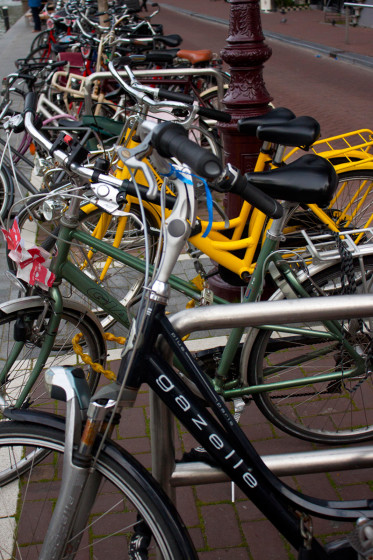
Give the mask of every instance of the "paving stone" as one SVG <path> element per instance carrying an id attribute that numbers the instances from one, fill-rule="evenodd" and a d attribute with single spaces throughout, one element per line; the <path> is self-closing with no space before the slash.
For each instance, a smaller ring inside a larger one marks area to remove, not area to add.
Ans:
<path id="1" fill-rule="evenodd" d="M 176 489 L 176 504 L 184 522 L 188 527 L 199 526 L 200 522 L 198 511 L 196 504 L 195 496 L 195 492 L 194 488 L 190 487 L 181 487 Z"/>
<path id="2" fill-rule="evenodd" d="M 239 546 L 243 545 L 243 539 L 237 522 L 237 518 L 234 507 L 233 505 L 225 504 L 218 504 L 214 506 L 202 506 L 201 511 L 205 524 L 205 532 L 207 540 L 207 545 L 210 547 L 217 548 Z"/>
<path id="3" fill-rule="evenodd" d="M 267 520 L 248 523 L 242 523 L 242 529 L 247 541 L 251 556 L 255 560 L 260 560 L 264 557 L 269 560 L 283 560 L 291 558 L 280 535 Z"/>

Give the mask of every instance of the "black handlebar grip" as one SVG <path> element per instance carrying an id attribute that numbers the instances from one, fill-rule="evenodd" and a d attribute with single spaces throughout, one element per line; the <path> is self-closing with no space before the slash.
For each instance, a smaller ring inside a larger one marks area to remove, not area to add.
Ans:
<path id="1" fill-rule="evenodd" d="M 161 156 L 166 157 L 175 157 L 192 168 L 195 173 L 203 177 L 210 179 L 218 177 L 222 171 L 222 166 L 220 161 L 215 155 L 188 139 L 188 133 L 182 126 L 175 123 L 164 122 L 156 126 L 153 131 L 151 143 Z"/>
<path id="2" fill-rule="evenodd" d="M 235 182 L 230 192 L 240 195 L 243 199 L 268 216 L 268 217 L 276 219 L 281 218 L 283 214 L 283 208 L 280 203 L 262 191 L 252 184 L 250 182 L 245 176 L 239 176 Z"/>
<path id="3" fill-rule="evenodd" d="M 146 61 L 146 55 L 138 54 L 131 54 L 131 55 L 119 57 L 114 59 L 114 65 L 117 69 L 118 66 L 131 66 L 137 63 L 142 63 Z"/>
<path id="4" fill-rule="evenodd" d="M 52 63 L 48 65 L 50 67 L 48 68 L 55 69 L 64 66 L 68 64 L 68 61 L 66 60 L 60 60 L 62 61 L 57 61 Z"/>
<path id="5" fill-rule="evenodd" d="M 222 122 L 228 123 L 231 122 L 231 116 L 229 113 L 222 111 L 210 108 L 204 107 L 200 107 L 198 110 L 198 114 L 203 117 L 209 118 L 217 121 Z"/>
<path id="6" fill-rule="evenodd" d="M 171 101 L 176 101 L 190 105 L 193 105 L 194 100 L 192 97 L 185 94 L 174 92 L 168 90 L 163 88 L 159 88 L 158 95 L 159 99 L 165 99 Z"/>
<path id="7" fill-rule="evenodd" d="M 33 92 L 28 92 L 25 99 L 24 113 L 31 112 L 35 114 L 36 109 L 37 105 L 38 96 L 37 93 Z"/>

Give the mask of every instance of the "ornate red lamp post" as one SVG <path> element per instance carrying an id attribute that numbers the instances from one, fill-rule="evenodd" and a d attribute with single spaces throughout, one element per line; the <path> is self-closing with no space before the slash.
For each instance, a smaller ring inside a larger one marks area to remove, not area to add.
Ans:
<path id="1" fill-rule="evenodd" d="M 229 89 L 223 100 L 226 109 L 232 116 L 231 124 L 221 124 L 221 130 L 226 161 L 236 166 L 243 172 L 253 170 L 260 146 L 257 139 L 240 134 L 237 129 L 237 121 L 243 117 L 262 115 L 268 111 L 268 105 L 272 98 L 266 89 L 263 77 L 263 65 L 271 56 L 271 48 L 265 44 L 261 25 L 260 8 L 259 0 L 229 0 L 230 5 L 230 14 L 229 35 L 227 39 L 227 45 L 221 52 L 222 58 L 229 66 L 231 77 Z M 229 195 L 226 209 L 229 217 L 234 217 L 238 215 L 241 204 L 241 200 L 236 195 Z"/>
<path id="2" fill-rule="evenodd" d="M 222 136 L 225 161 L 239 168 L 242 172 L 253 171 L 260 147 L 260 142 L 254 137 L 249 137 L 240 133 L 237 128 L 237 123 L 240 118 L 265 114 L 268 110 L 272 98 L 266 89 L 263 78 L 263 65 L 270 57 L 272 52 L 270 47 L 265 44 L 261 25 L 260 8 L 259 0 L 227 0 L 230 4 L 230 13 L 229 34 L 226 47 L 221 51 L 222 58 L 229 67 L 231 77 L 230 86 L 223 100 L 227 112 L 231 114 L 231 123 L 219 125 Z M 215 292 L 228 299 L 233 299 L 237 294 L 237 290 L 225 284 L 220 278 L 214 277 L 209 280 Z M 230 194 L 225 197 L 224 206 L 229 219 L 235 217 L 239 214 L 243 199 L 235 195 Z"/>

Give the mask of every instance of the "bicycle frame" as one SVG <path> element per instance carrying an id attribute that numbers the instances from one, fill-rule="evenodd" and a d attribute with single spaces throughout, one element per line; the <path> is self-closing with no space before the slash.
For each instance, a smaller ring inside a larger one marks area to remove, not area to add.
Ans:
<path id="1" fill-rule="evenodd" d="M 144 343 L 138 352 L 135 364 L 125 379 L 126 387 L 139 388 L 142 382 L 146 382 L 166 406 L 216 461 L 227 474 L 295 547 L 299 548 L 302 544 L 298 529 L 299 520 L 288 511 L 296 505 L 301 510 L 331 519 L 355 520 L 363 513 L 369 517 L 373 515 L 373 511 L 369 511 L 369 500 L 363 500 L 359 504 L 353 503 L 344 506 L 321 500 L 308 500 L 307 496 L 301 496 L 279 481 L 264 464 L 236 423 L 222 401 L 216 394 L 168 320 L 164 315 L 160 306 L 154 305 L 146 321 L 144 331 Z M 203 408 L 192 391 L 188 389 L 171 366 L 152 350 L 158 334 L 162 336 L 186 371 L 199 392 L 207 401 L 218 422 L 213 417 L 207 409 Z M 315 541 L 313 551 L 320 554 L 319 546 Z M 125 368 L 121 366 L 118 375 L 118 381 Z"/>

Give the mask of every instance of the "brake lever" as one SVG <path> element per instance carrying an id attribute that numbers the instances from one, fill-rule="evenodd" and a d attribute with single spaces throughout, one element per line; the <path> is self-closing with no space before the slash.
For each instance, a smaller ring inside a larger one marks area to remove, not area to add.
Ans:
<path id="1" fill-rule="evenodd" d="M 151 172 L 149 167 L 142 159 L 151 152 L 150 142 L 152 134 L 150 131 L 146 136 L 142 142 L 133 148 L 128 148 L 119 146 L 116 151 L 121 161 L 129 168 L 141 171 L 144 175 L 149 188 L 147 195 L 147 199 L 153 200 L 155 199 L 158 191 L 158 186 L 154 176 Z"/>
<path id="2" fill-rule="evenodd" d="M 118 189 L 109 185 L 106 183 L 101 182 L 99 183 L 94 183 L 90 184 L 90 188 L 96 196 L 90 201 L 111 215 L 121 217 L 125 216 L 130 217 L 139 225 L 141 232 L 144 228 L 144 227 L 140 219 L 135 215 L 130 212 L 125 212 L 119 209 L 122 203 L 123 202 L 118 203 Z"/>
<path id="3" fill-rule="evenodd" d="M 3 124 L 3 129 L 6 130 L 12 130 L 17 133 L 23 131 L 24 129 L 24 118 L 23 114 L 19 114 L 9 117 L 5 117 Z"/>

